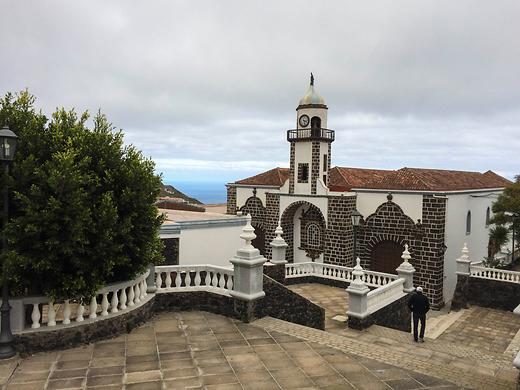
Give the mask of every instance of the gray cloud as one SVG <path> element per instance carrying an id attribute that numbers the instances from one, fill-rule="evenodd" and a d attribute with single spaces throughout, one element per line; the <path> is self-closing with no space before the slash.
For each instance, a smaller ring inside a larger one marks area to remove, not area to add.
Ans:
<path id="1" fill-rule="evenodd" d="M 520 53 L 517 42 L 520 31 L 520 3 L 514 0 L 497 2 L 481 1 L 287 1 L 283 2 L 255 1 L 159 1 L 139 2 L 117 1 L 35 1 L 14 2 L 0 1 L 0 35 L 0 93 L 28 88 L 48 114 L 58 105 L 95 111 L 100 107 L 117 127 L 125 129 L 126 139 L 154 158 L 167 178 L 213 178 L 230 181 L 266 168 L 287 163 L 289 152 L 284 130 L 295 126 L 295 108 L 308 83 L 308 72 L 315 71 L 318 89 L 329 105 L 329 127 L 338 130 L 332 158 L 337 165 L 391 168 L 414 166 L 477 170 L 492 169 L 510 177 L 520 172 L 516 159 L 520 145 Z"/>

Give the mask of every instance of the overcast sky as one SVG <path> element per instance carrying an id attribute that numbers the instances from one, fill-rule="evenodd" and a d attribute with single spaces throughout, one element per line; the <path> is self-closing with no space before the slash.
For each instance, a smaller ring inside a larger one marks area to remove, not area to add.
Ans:
<path id="1" fill-rule="evenodd" d="M 324 97 L 329 109 L 328 127 L 337 131 L 332 153 L 333 165 L 376 168 L 424 167 L 484 171 L 490 169 L 511 178 L 520 173 L 520 1 L 451 1 L 264 1 L 0 1 L 0 93 L 28 88 L 38 99 L 36 104 L 48 115 L 58 106 L 94 112 L 101 109 L 115 126 L 124 130 L 128 141 L 153 158 L 166 181 L 175 184 L 175 180 L 232 181 L 278 166 L 289 166 L 289 149 L 285 131 L 296 126 L 295 108 L 306 91 L 311 70 L 316 78 L 316 90 Z"/>

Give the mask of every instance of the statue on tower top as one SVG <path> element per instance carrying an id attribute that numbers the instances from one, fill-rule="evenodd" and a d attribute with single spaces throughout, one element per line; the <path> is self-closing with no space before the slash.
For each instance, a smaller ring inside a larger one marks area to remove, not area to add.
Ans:
<path id="1" fill-rule="evenodd" d="M 313 86 L 314 84 L 314 77 L 312 72 L 311 71 L 310 81 L 310 85 Z"/>

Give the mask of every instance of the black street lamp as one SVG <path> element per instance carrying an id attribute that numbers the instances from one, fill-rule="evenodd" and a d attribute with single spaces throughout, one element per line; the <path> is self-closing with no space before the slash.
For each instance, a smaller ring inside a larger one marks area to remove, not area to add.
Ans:
<path id="1" fill-rule="evenodd" d="M 2 292 L 2 304 L 0 308 L 1 316 L 0 347 L 0 359 L 5 359 L 14 356 L 16 352 L 13 346 L 13 336 L 11 331 L 10 320 L 9 289 L 7 274 L 7 270 L 5 266 L 5 256 L 7 253 L 7 246 L 6 229 L 9 211 L 8 194 L 8 185 L 9 165 L 13 160 L 18 138 L 15 133 L 10 130 L 6 125 L 0 131 L 0 159 L 4 166 L 4 198 L 3 221 L 2 252 L 4 259 L 3 265 Z"/>
<path id="2" fill-rule="evenodd" d="M 362 214 L 356 209 L 354 209 L 351 215 L 351 220 L 353 228 L 354 237 L 353 238 L 353 254 L 354 264 L 356 264 L 357 252 L 357 232 L 358 228 L 360 225 L 362 217 Z"/>

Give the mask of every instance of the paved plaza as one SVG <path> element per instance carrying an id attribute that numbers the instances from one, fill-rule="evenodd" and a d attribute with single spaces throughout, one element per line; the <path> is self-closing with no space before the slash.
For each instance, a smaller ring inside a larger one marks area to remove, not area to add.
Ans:
<path id="1" fill-rule="evenodd" d="M 459 388 L 445 381 L 410 371 L 397 368 L 374 359 L 363 358 L 314 342 L 310 342 L 276 331 L 269 331 L 255 325 L 247 324 L 218 315 L 202 312 L 181 312 L 157 314 L 153 320 L 129 333 L 112 339 L 73 349 L 56 352 L 38 354 L 25 359 L 17 358 L 1 363 L 0 370 L 4 389 L 28 390 L 45 389 L 134 389 L 138 390 L 159 389 L 305 389 L 395 389 L 441 389 L 445 390 Z"/>
<path id="2" fill-rule="evenodd" d="M 518 377 L 518 370 L 512 366 L 512 360 L 520 348 L 520 318 L 508 312 L 477 307 L 472 307 L 467 310 L 436 339 L 426 338 L 426 342 L 422 344 L 413 343 L 411 334 L 375 325 L 363 331 L 358 331 L 347 328 L 345 323 L 332 319 L 345 315 L 348 303 L 348 296 L 344 289 L 318 284 L 301 284 L 288 287 L 326 309 L 326 330 L 321 337 L 312 330 L 296 329 L 290 324 L 281 324 L 273 320 L 261 320 L 268 329 L 284 330 L 288 333 L 302 335 L 311 340 L 319 336 L 327 345 L 340 347 L 360 356 L 372 357 L 375 350 L 380 356 L 380 360 L 403 368 L 410 369 L 446 379 L 464 386 L 486 389 L 497 388 L 516 388 L 515 384 Z M 430 311 L 429 316 L 434 317 L 438 312 Z"/>

